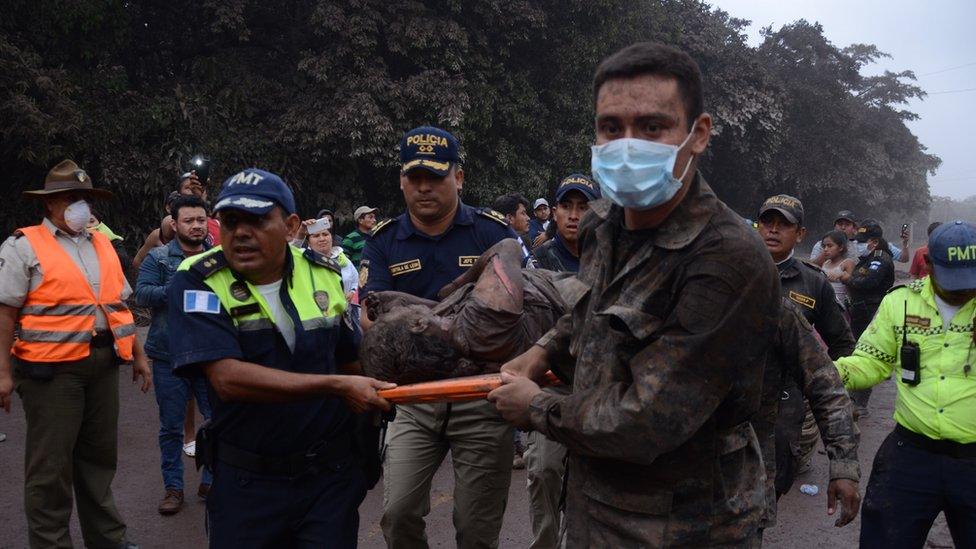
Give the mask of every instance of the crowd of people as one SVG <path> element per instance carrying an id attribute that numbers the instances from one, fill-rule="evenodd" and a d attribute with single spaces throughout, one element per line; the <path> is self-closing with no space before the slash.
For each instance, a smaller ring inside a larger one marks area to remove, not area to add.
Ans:
<path id="1" fill-rule="evenodd" d="M 289 185 L 275 173 L 249 167 L 225 179 L 216 197 L 203 159 L 183 175 L 163 204 L 162 218 L 133 259 L 135 290 L 128 284 L 123 239 L 94 217 L 92 206 L 112 197 L 69 159 L 51 169 L 41 189 L 24 193 L 44 204 L 41 224 L 19 229 L 0 247 L 0 347 L 0 406 L 9 410 L 16 389 L 27 419 L 25 507 L 31 547 L 70 547 L 68 520 L 75 502 L 87 547 L 134 547 L 111 494 L 118 446 L 118 367 L 129 362 L 143 392 L 154 389 L 158 410 L 162 516 L 178 513 L 184 505 L 184 452 L 204 469 L 196 496 L 206 500 L 210 547 L 355 547 L 359 506 L 368 490 L 383 481 L 382 533 L 389 547 L 425 547 L 432 478 L 449 451 L 454 474 L 454 523 L 458 547 L 497 547 L 514 467 L 525 467 L 534 547 L 756 546 L 776 519 L 776 506 L 822 442 L 830 463 L 826 510 L 843 527 L 861 511 L 858 420 L 866 416 L 871 387 L 897 373 L 896 427 L 879 450 L 866 491 L 860 537 L 862 547 L 921 547 L 937 513 L 944 511 L 957 546 L 976 546 L 976 374 L 969 376 L 976 336 L 976 225 L 961 220 L 929 225 L 928 244 L 910 254 L 909 225 L 890 244 L 879 221 L 842 210 L 805 259 L 797 253 L 808 233 L 803 202 L 781 193 L 758 205 L 755 224 L 732 211 L 714 194 L 697 167 L 712 132 L 698 66 L 687 54 L 662 44 L 640 43 L 623 49 L 600 63 L 594 78 L 595 133 L 590 174 L 570 173 L 557 182 L 553 197 L 498 196 L 489 208 L 462 203 L 465 174 L 460 143 L 448 130 L 424 125 L 403 133 L 399 148 L 404 212 L 389 217 L 367 204 L 347 213 L 323 209 L 303 221 Z M 500 372 L 502 384 L 484 398 L 392 404 L 382 392 L 415 381 Z M 145 344 L 137 340 L 130 302 L 151 312 Z M 895 263 L 911 259 L 912 282 L 895 286 Z M 336 234 L 336 214 L 355 225 L 347 235 Z M 196 430 L 193 403 L 207 422 Z"/>

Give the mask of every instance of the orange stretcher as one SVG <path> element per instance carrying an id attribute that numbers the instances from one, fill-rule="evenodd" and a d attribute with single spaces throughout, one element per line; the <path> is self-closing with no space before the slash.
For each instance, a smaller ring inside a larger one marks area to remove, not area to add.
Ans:
<path id="1" fill-rule="evenodd" d="M 404 385 L 391 389 L 379 390 L 378 395 L 392 403 L 401 404 L 459 402 L 483 399 L 493 390 L 502 385 L 500 373 L 448 379 Z M 560 380 L 549 370 L 545 375 L 542 385 L 561 385 Z"/>

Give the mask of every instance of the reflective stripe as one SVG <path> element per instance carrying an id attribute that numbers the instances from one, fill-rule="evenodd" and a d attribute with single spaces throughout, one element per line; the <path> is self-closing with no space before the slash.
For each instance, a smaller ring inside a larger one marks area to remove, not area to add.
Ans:
<path id="1" fill-rule="evenodd" d="M 255 331 L 267 329 L 273 329 L 273 324 L 269 319 L 260 318 L 262 319 L 244 320 L 239 322 L 237 326 L 239 331 Z"/>
<path id="2" fill-rule="evenodd" d="M 95 305 L 85 304 L 63 304 L 61 305 L 28 305 L 21 308 L 19 312 L 23 315 L 44 316 L 87 316 L 95 314 L 96 309 Z"/>
<path id="3" fill-rule="evenodd" d="M 337 323 L 337 317 L 332 317 L 328 318 L 324 317 L 318 317 L 305 320 L 302 321 L 302 326 L 305 331 L 309 331 L 317 329 L 334 327 Z"/>
<path id="4" fill-rule="evenodd" d="M 19 339 L 26 342 L 40 342 L 63 343 L 86 343 L 90 341 L 92 336 L 91 332 L 63 332 L 39 330 L 22 330 L 20 330 Z"/>
<path id="5" fill-rule="evenodd" d="M 113 330 L 113 334 L 116 339 L 120 339 L 125 337 L 130 336 L 136 333 L 136 328 L 134 322 L 129 324 L 124 324 L 119 326 Z"/>
<path id="6" fill-rule="evenodd" d="M 106 312 L 110 313 L 124 311 L 128 310 L 128 307 L 124 303 L 118 302 L 110 303 L 103 304 L 103 308 L 104 308 Z"/>

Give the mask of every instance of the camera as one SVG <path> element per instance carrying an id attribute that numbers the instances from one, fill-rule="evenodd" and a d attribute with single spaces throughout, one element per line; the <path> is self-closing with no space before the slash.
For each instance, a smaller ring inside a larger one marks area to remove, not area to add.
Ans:
<path id="1" fill-rule="evenodd" d="M 189 172 L 194 172 L 202 184 L 206 184 L 208 182 L 210 174 L 211 160 L 202 155 L 198 154 L 191 158 L 187 170 Z"/>

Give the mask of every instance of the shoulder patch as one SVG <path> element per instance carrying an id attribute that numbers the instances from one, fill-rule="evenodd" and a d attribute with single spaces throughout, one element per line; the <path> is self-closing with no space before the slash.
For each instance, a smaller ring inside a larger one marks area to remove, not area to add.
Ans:
<path id="1" fill-rule="evenodd" d="M 307 247 L 303 253 L 303 257 L 308 261 L 329 269 L 341 275 L 341 268 L 338 262 L 334 259 L 325 256 Z"/>
<path id="2" fill-rule="evenodd" d="M 190 269 L 200 274 L 205 278 L 209 277 L 218 271 L 228 266 L 227 260 L 222 251 L 219 251 L 201 258 L 197 261 L 193 263 Z"/>
<path id="3" fill-rule="evenodd" d="M 388 218 L 377 223 L 374 227 L 372 233 L 374 237 L 387 227 L 391 225 L 396 218 Z"/>
<path id="4" fill-rule="evenodd" d="M 482 216 L 492 220 L 501 224 L 507 228 L 509 224 L 504 215 L 490 208 L 480 208 L 476 211 Z"/>

